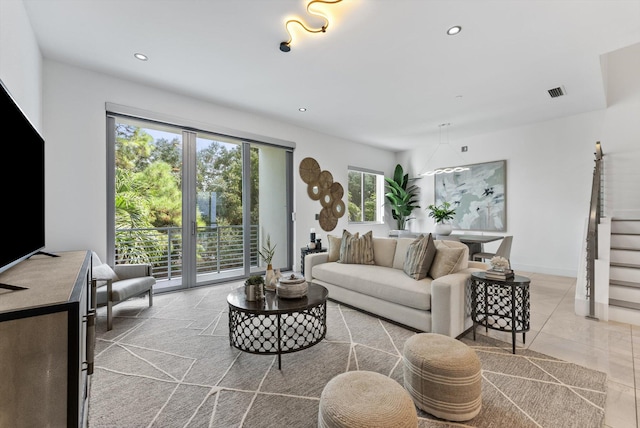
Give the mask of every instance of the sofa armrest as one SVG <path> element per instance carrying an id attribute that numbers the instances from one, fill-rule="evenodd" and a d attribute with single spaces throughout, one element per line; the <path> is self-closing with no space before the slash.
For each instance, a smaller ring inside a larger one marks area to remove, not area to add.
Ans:
<path id="1" fill-rule="evenodd" d="M 447 275 L 432 281 L 431 286 L 432 302 L 431 300 L 432 322 L 432 332 L 449 336 L 455 338 L 462 334 L 466 329 L 472 325 L 469 308 L 467 304 L 467 291 L 471 272 L 476 272 L 486 270 L 478 268 L 472 267 L 464 269 L 452 274 Z"/>
<path id="2" fill-rule="evenodd" d="M 146 263 L 139 263 L 135 264 L 123 264 L 115 265 L 113 269 L 119 279 L 127 279 L 147 276 L 151 276 L 151 265 Z"/>
<path id="3" fill-rule="evenodd" d="M 304 264 L 305 268 L 305 280 L 310 283 L 312 279 L 312 268 L 316 265 L 326 263 L 328 259 L 328 252 L 322 253 L 311 253 L 306 255 Z"/>

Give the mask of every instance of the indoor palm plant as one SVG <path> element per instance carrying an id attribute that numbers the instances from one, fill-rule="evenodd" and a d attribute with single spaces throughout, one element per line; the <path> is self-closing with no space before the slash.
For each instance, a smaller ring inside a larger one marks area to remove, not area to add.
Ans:
<path id="1" fill-rule="evenodd" d="M 449 235 L 452 230 L 452 225 L 446 221 L 453 219 L 456 212 L 454 208 L 452 208 L 450 203 L 445 201 L 440 205 L 431 204 L 426 208 L 429 212 L 429 217 L 433 217 L 436 222 L 436 226 L 435 231 L 436 235 Z"/>
<path id="2" fill-rule="evenodd" d="M 409 179 L 408 174 L 405 174 L 401 165 L 397 164 L 395 168 L 393 178 L 385 177 L 386 187 L 387 192 L 385 194 L 386 199 L 391 207 L 391 213 L 396 222 L 398 230 L 404 230 L 412 212 L 415 208 L 421 208 L 417 204 L 418 186 L 414 184 L 409 185 L 409 181 L 414 179 Z"/>

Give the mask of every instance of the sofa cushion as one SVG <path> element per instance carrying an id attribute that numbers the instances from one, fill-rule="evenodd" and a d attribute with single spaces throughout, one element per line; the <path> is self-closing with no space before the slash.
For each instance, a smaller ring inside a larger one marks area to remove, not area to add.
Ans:
<path id="1" fill-rule="evenodd" d="M 340 256 L 341 241 L 342 241 L 341 237 L 333 235 L 327 235 L 328 243 L 328 257 L 327 262 L 334 262 L 339 260 Z"/>
<path id="2" fill-rule="evenodd" d="M 315 279 L 370 296 L 409 307 L 424 310 L 431 310 L 431 278 L 427 278 L 417 281 L 409 277 L 401 270 L 377 266 L 334 263 L 324 263 L 314 266 L 312 274 Z"/>
<path id="3" fill-rule="evenodd" d="M 393 262 L 397 244 L 397 240 L 393 238 L 379 238 L 373 237 L 374 261 L 376 265 L 381 266 L 392 268 Z"/>
<path id="4" fill-rule="evenodd" d="M 436 253 L 436 248 L 430 233 L 427 235 L 421 235 L 413 242 L 409 246 L 405 260 L 403 270 L 408 276 L 416 280 L 426 278 Z"/>
<path id="5" fill-rule="evenodd" d="M 112 268 L 107 264 L 101 264 L 92 267 L 92 277 L 98 280 L 96 283 L 97 287 L 101 286 L 106 285 L 106 280 L 110 279 L 114 282 L 119 280 L 118 276 Z"/>
<path id="6" fill-rule="evenodd" d="M 393 264 L 393 268 L 398 269 L 402 271 L 404 267 L 404 263 L 409 245 L 416 239 L 412 238 L 397 238 L 397 243 L 394 258 Z"/>
<path id="7" fill-rule="evenodd" d="M 349 264 L 359 264 L 374 265 L 374 254 L 372 236 L 372 231 L 370 231 L 361 236 L 357 233 L 354 235 L 344 229 L 343 233 L 340 251 L 340 263 Z"/>
<path id="8" fill-rule="evenodd" d="M 465 257 L 465 253 L 464 248 L 451 248 L 444 246 L 437 249 L 435 257 L 429 271 L 429 276 L 434 279 L 437 279 L 441 277 L 457 271 L 456 267 L 461 264 L 461 259 Z"/>

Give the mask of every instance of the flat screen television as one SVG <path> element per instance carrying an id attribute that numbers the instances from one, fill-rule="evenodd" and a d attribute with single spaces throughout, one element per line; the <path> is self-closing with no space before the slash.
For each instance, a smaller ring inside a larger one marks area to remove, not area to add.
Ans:
<path id="1" fill-rule="evenodd" d="M 4 83 L 0 79 L 0 113 L 2 117 L 4 139 L 0 147 L 0 157 L 3 161 L 0 170 L 0 184 L 2 205 L 0 215 L 3 240 L 0 246 L 0 273 L 17 264 L 44 248 L 45 244 L 45 154 L 44 139 L 19 106 Z"/>

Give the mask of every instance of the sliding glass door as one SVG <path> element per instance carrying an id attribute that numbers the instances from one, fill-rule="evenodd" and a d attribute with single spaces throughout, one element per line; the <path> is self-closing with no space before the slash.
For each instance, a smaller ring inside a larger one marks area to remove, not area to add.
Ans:
<path id="1" fill-rule="evenodd" d="M 108 182 L 114 185 L 107 191 L 113 204 L 112 218 L 113 232 L 108 235 L 110 254 L 115 263 L 147 262 L 152 264 L 157 283 L 156 291 L 179 289 L 239 278 L 265 271 L 266 265 L 258 254 L 268 236 L 276 247 L 273 268 L 290 269 L 292 265 L 291 244 L 292 240 L 291 203 L 291 151 L 284 148 L 217 134 L 117 115 L 108 115 L 108 122 L 112 143 Z"/>

